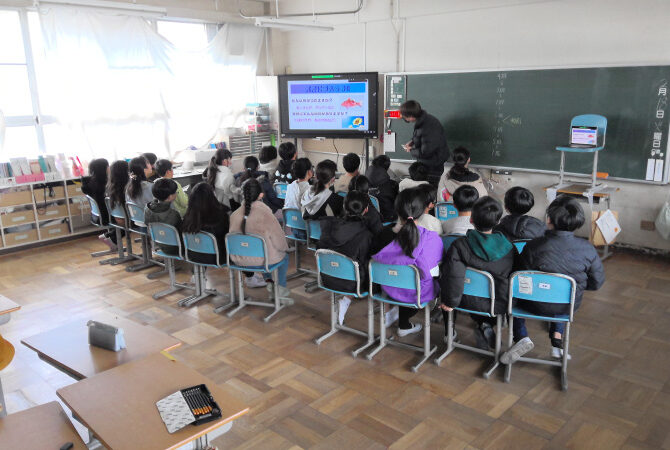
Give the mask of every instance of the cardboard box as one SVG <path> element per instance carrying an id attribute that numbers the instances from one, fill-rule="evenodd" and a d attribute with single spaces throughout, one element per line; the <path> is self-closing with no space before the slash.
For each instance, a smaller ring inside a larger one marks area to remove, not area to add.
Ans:
<path id="1" fill-rule="evenodd" d="M 70 185 L 67 185 L 67 189 L 68 197 L 71 198 L 81 196 L 85 196 L 81 189 L 82 188 L 81 184 L 74 184 Z"/>
<path id="2" fill-rule="evenodd" d="M 0 193 L 0 206 L 12 206 L 17 205 L 32 204 L 32 200 L 33 201 L 31 192 L 29 188 L 25 188 L 18 191 L 6 191 Z"/>
<path id="3" fill-rule="evenodd" d="M 9 233 L 5 233 L 5 242 L 7 246 L 22 245 L 27 243 L 34 242 L 38 240 L 38 234 L 36 229 L 32 229 L 30 230 L 21 232 Z"/>
<path id="4" fill-rule="evenodd" d="M 1 218 L 3 228 L 15 226 L 28 223 L 33 223 L 35 220 L 33 209 L 26 209 L 5 214 L 2 215 Z"/>
<path id="5" fill-rule="evenodd" d="M 55 186 L 51 188 L 46 188 L 34 186 L 34 194 L 36 203 L 38 206 L 43 203 L 66 198 L 65 197 L 65 190 L 63 186 Z"/>
<path id="6" fill-rule="evenodd" d="M 68 212 L 67 205 L 61 204 L 49 203 L 46 208 L 39 204 L 38 203 L 37 209 L 37 213 L 38 221 L 53 219 L 57 218 L 68 217 Z"/>
<path id="7" fill-rule="evenodd" d="M 45 226 L 40 226 L 40 232 L 41 240 L 45 240 L 68 235 L 70 234 L 69 229 L 68 223 L 60 223 L 55 225 Z"/>

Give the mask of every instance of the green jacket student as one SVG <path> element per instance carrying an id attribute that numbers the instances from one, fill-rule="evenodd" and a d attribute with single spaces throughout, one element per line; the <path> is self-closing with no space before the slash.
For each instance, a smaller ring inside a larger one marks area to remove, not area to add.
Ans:
<path id="1" fill-rule="evenodd" d="M 172 208 L 178 212 L 181 217 L 184 217 L 188 206 L 188 197 L 183 190 L 181 184 L 175 181 L 177 188 L 176 197 L 172 204 Z M 172 163 L 168 160 L 162 159 L 156 162 L 155 167 L 156 172 L 159 177 L 164 178 L 172 179 L 174 175 L 173 172 Z"/>

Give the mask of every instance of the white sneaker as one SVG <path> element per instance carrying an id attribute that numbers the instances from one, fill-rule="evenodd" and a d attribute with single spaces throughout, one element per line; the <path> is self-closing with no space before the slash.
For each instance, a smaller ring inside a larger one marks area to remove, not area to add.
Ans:
<path id="1" fill-rule="evenodd" d="M 524 337 L 513 345 L 510 349 L 503 353 L 500 357 L 500 362 L 503 364 L 510 364 L 515 362 L 525 354 L 532 350 L 534 348 L 534 344 L 529 337 Z"/>
<path id="2" fill-rule="evenodd" d="M 263 287 L 268 285 L 260 273 L 255 273 L 254 276 L 250 277 L 245 277 L 245 286 L 248 288 L 258 288 Z"/>
<path id="3" fill-rule="evenodd" d="M 551 357 L 555 359 L 562 359 L 563 357 L 563 349 L 556 347 L 552 346 L 551 351 Z M 569 353 L 566 359 L 571 360 L 571 356 Z"/>
<path id="4" fill-rule="evenodd" d="M 386 327 L 389 327 L 399 319 L 399 306 L 395 306 L 385 313 L 385 321 Z"/>
<path id="5" fill-rule="evenodd" d="M 215 285 L 213 281 L 206 275 L 205 276 L 205 289 L 209 290 L 214 289 L 215 289 Z"/>
<path id="6" fill-rule="evenodd" d="M 110 251 L 115 251 L 119 248 L 111 240 L 103 234 L 102 234 L 98 236 L 99 240 L 104 243 L 109 247 Z"/>
<path id="7" fill-rule="evenodd" d="M 344 296 L 338 300 L 338 321 L 339 325 L 342 325 L 344 321 L 345 315 L 352 301 L 348 296 Z"/>
<path id="8" fill-rule="evenodd" d="M 402 329 L 398 328 L 397 333 L 398 337 L 403 337 L 408 335 L 411 334 L 416 333 L 422 330 L 422 324 L 418 323 L 412 326 L 412 328 L 406 329 Z"/>

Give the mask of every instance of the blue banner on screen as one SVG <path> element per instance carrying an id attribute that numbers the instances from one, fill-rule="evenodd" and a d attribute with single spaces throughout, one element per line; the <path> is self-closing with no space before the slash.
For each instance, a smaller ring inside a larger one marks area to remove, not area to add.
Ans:
<path id="1" fill-rule="evenodd" d="M 333 80 L 296 80 L 288 81 L 288 107 L 289 125 L 292 130 L 367 130 L 369 125 L 369 107 L 368 103 L 369 91 L 368 81 L 351 81 L 339 79 Z"/>

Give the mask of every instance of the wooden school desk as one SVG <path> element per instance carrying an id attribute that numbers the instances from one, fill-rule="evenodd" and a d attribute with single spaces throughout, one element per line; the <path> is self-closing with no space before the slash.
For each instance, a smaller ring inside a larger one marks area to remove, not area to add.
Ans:
<path id="1" fill-rule="evenodd" d="M 11 313 L 20 310 L 20 305 L 5 297 L 0 294 L 0 324 L 5 324 L 11 320 Z M 5 402 L 1 379 L 0 380 L 0 417 L 3 417 L 7 414 L 6 409 L 6 404 Z"/>
<path id="2" fill-rule="evenodd" d="M 72 450 L 88 450 L 86 446 L 58 402 L 54 401 L 6 416 L 0 420 L 0 449 L 38 450 L 49 449 L 58 449 L 67 442 L 73 443 Z"/>
<path id="3" fill-rule="evenodd" d="M 112 450 L 137 449 L 147 450 L 160 449 L 175 449 L 228 424 L 247 413 L 249 408 L 217 386 L 214 382 L 182 363 L 160 354 L 156 354 L 128 363 L 58 390 L 57 394 L 77 417 L 104 446 Z M 218 420 L 195 426 L 189 425 L 170 435 L 155 406 L 157 401 L 181 389 L 205 383 L 222 410 L 222 417 Z"/>
<path id="4" fill-rule="evenodd" d="M 140 359 L 148 355 L 171 349 L 181 345 L 180 341 L 149 326 L 140 325 L 132 321 L 107 313 L 103 313 L 90 318 L 98 321 L 118 327 L 123 328 L 127 348 L 116 352 L 88 345 L 88 319 L 83 319 L 69 323 L 55 329 L 26 338 L 20 342 L 36 352 L 40 358 L 65 373 L 78 380 L 86 378 L 134 360 Z"/>

